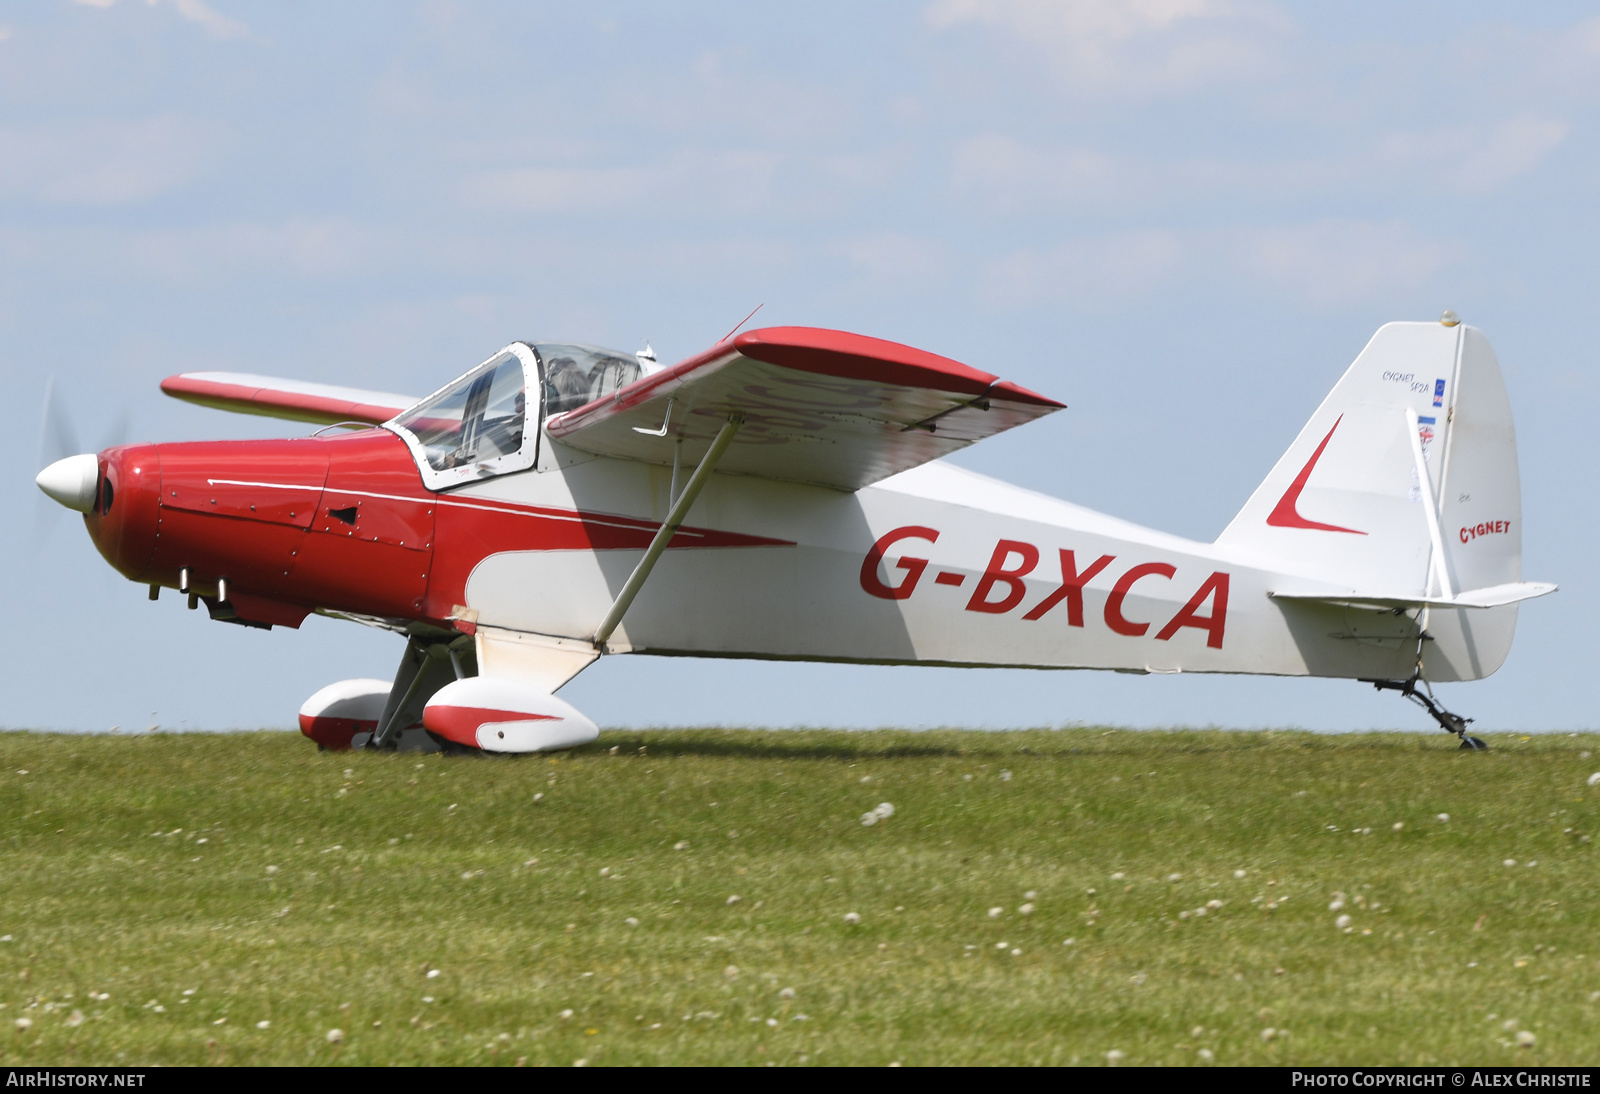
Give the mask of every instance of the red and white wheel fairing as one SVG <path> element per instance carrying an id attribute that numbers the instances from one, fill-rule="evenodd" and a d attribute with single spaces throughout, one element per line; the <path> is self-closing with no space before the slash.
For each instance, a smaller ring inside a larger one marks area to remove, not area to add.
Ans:
<path id="1" fill-rule="evenodd" d="M 561 750 L 589 743 L 598 738 L 598 728 L 590 719 L 562 700 L 535 687 L 514 680 L 477 677 L 452 682 L 435 694 L 424 709 L 423 724 L 428 730 L 455 743 L 488 751 L 521 753 Z"/>
<path id="2" fill-rule="evenodd" d="M 299 724 L 303 734 L 328 750 L 341 751 L 352 748 L 352 738 L 361 733 L 370 734 L 375 731 L 391 689 L 391 683 L 376 679 L 354 679 L 337 682 L 321 689 L 305 701 L 299 712 Z"/>

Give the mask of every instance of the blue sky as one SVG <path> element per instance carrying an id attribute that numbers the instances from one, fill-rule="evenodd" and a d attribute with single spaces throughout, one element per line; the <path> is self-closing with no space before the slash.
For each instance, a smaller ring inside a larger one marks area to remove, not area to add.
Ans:
<path id="1" fill-rule="evenodd" d="M 206 412 L 161 397 L 159 379 L 184 369 L 227 368 L 422 394 L 516 338 L 573 339 L 684 357 L 709 345 L 758 303 L 758 322 L 844 327 L 952 356 L 1067 401 L 1070 410 L 963 453 L 960 464 L 1136 521 L 1205 540 L 1218 534 L 1379 324 L 1454 308 L 1497 346 L 1517 414 L 1524 490 L 1525 573 L 1564 589 L 1524 608 L 1512 657 L 1490 681 L 1444 689 L 1445 699 L 1490 728 L 1590 728 L 1596 643 L 1593 312 L 1600 295 L 1600 20 L 1583 4 L 1292 5 L 1216 0 L 950 0 L 894 4 L 250 4 L 219 0 L 99 0 L 9 7 L 0 20 L 0 396 L 12 413 L 15 474 L 4 477 L 4 725 L 97 729 L 111 727 L 290 725 L 302 699 L 334 678 L 392 674 L 398 640 L 326 619 L 268 634 L 210 623 L 169 596 L 155 605 L 101 562 L 75 519 L 34 495 L 40 412 L 51 374 L 88 448 L 127 430 L 134 441 L 284 434 L 285 425 Z M 602 724 L 1042 725 L 1078 722 L 1424 728 L 1420 714 L 1351 682 L 849 667 L 620 657 L 605 659 L 562 692 Z"/>

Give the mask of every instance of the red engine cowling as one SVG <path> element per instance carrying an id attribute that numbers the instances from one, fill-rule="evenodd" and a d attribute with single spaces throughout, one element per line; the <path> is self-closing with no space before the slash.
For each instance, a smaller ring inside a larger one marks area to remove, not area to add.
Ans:
<path id="1" fill-rule="evenodd" d="M 423 722 L 428 730 L 458 744 L 490 751 L 522 753 L 567 749 L 592 742 L 598 737 L 598 728 L 591 720 L 562 700 L 531 685 L 512 680 L 474 677 L 449 683 L 432 697 L 424 709 Z"/>

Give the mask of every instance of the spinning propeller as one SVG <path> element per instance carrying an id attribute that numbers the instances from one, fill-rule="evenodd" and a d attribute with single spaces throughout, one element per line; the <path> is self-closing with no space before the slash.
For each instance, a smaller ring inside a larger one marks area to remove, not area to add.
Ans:
<path id="1" fill-rule="evenodd" d="M 82 451 L 74 423 L 55 391 L 55 375 L 47 381 L 42 415 L 37 463 L 40 468 L 35 481 L 43 493 L 64 507 L 83 513 L 89 512 L 94 504 L 98 473 L 98 458 L 95 453 Z M 54 509 L 36 503 L 35 540 L 40 542 L 53 526 Z M 129 420 L 125 410 L 115 421 L 102 449 L 117 446 L 125 441 Z"/>

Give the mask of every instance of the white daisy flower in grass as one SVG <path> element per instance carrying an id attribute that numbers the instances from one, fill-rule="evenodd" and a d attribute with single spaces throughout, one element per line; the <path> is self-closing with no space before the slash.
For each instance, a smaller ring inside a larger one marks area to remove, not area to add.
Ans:
<path id="1" fill-rule="evenodd" d="M 988 909 L 987 916 L 992 919 L 996 919 L 1003 915 L 1004 911 L 1003 907 L 996 906 Z"/>
<path id="2" fill-rule="evenodd" d="M 329 1044 L 336 1045 L 341 1043 L 344 1038 L 344 1030 L 337 1028 L 329 1029 L 326 1035 L 326 1039 Z"/>
<path id="3" fill-rule="evenodd" d="M 256 1023 L 256 1028 L 259 1030 L 266 1030 L 270 1028 L 271 1024 L 270 1020 L 261 1020 Z"/>
<path id="4" fill-rule="evenodd" d="M 1120 1050 L 1114 1049 L 1106 1052 L 1105 1057 L 1109 1065 L 1115 1066 L 1125 1059 L 1125 1054 Z"/>
<path id="5" fill-rule="evenodd" d="M 1334 925 L 1339 929 L 1345 929 L 1350 927 L 1352 922 L 1352 917 L 1346 914 L 1337 917 Z"/>
<path id="6" fill-rule="evenodd" d="M 857 913 L 852 911 L 847 913 L 843 916 L 844 922 L 848 925 L 858 925 L 861 921 L 861 916 Z"/>

